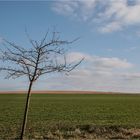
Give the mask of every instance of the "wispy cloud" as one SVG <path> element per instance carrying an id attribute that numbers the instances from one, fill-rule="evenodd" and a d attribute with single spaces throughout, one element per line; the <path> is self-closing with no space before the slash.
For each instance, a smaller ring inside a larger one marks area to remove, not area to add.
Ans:
<path id="1" fill-rule="evenodd" d="M 132 68 L 130 67 L 134 66 L 125 59 L 123 59 L 123 60 L 116 57 L 101 57 L 87 54 L 78 52 L 71 52 L 73 53 L 69 53 L 67 56 L 69 61 L 75 61 L 81 58 L 85 58 L 86 64 L 86 65 L 90 64 L 88 65 L 98 68 L 106 68 L 111 69 L 118 68 L 116 69 L 128 68 Z"/>
<path id="2" fill-rule="evenodd" d="M 44 80 L 40 83 L 38 84 L 42 85 L 41 88 L 44 86 L 48 89 L 63 90 L 88 90 L 109 91 L 130 92 L 140 92 L 140 88 L 138 84 L 140 81 L 140 73 L 132 72 L 131 71 L 134 67 L 135 66 L 126 60 L 113 57 L 113 58 L 106 57 L 102 57 L 90 55 L 78 52 L 73 52 L 69 54 L 68 55 L 69 62 L 72 62 L 83 57 L 85 57 L 85 61 L 76 69 L 69 74 L 69 76 L 61 75 L 51 75 L 53 76 L 46 79 L 48 80 Z"/>
<path id="3" fill-rule="evenodd" d="M 93 24 L 96 22 L 98 22 L 98 31 L 102 32 L 103 33 L 108 33 L 121 30 L 129 26 L 136 25 L 140 24 L 140 17 L 139 19 L 140 11 L 140 0 L 132 0 L 134 1 L 126 0 L 105 0 L 107 1 L 99 0 L 81 0 L 79 1 L 62 1 L 54 2 L 52 6 L 52 9 L 57 13 L 61 15 L 67 16 L 85 22 L 89 24 Z"/>
<path id="4" fill-rule="evenodd" d="M 76 18 L 78 20 L 86 21 L 87 20 L 92 16 L 94 9 L 94 8 L 96 5 L 96 0 L 82 0 L 80 1 L 58 1 L 53 3 L 52 10 L 53 10 L 57 13 L 62 15 L 69 16 Z"/>

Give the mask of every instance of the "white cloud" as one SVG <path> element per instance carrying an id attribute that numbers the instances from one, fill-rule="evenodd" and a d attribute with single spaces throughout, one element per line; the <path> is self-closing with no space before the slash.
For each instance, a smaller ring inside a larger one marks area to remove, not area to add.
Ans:
<path id="1" fill-rule="evenodd" d="M 80 19 L 81 20 L 90 24 L 93 22 L 98 21 L 99 26 L 98 30 L 101 32 L 106 33 L 108 33 L 121 30 L 128 26 L 133 25 L 139 25 L 140 23 L 140 17 L 139 19 L 140 11 L 140 0 L 132 0 L 134 1 L 128 0 L 105 0 L 107 1 L 101 0 L 81 0 L 79 1 L 62 1 L 54 2 L 52 8 L 53 10 L 59 14 L 65 15 L 68 16 L 73 17 L 78 20 Z"/>
<path id="2" fill-rule="evenodd" d="M 68 53 L 67 56 L 68 62 L 70 62 L 70 63 L 74 61 L 81 60 L 83 58 L 85 58 L 85 61 L 92 61 L 92 56 L 89 55 L 84 53 L 76 52 L 70 52 L 72 53 Z"/>
<path id="3" fill-rule="evenodd" d="M 59 14 L 65 15 L 69 16 L 67 15 L 73 15 L 74 16 L 75 9 L 79 8 L 78 7 L 78 6 L 77 2 L 71 1 L 58 1 L 60 2 L 56 2 L 52 8 L 53 10 Z"/>
<path id="4" fill-rule="evenodd" d="M 64 87 L 67 87 L 63 89 L 80 90 L 89 90 L 108 91 L 128 92 L 140 92 L 139 81 L 140 83 L 140 73 L 130 72 L 133 68 L 134 65 L 127 61 L 128 60 L 113 57 L 113 58 L 104 57 L 94 56 L 87 54 L 74 52 L 69 54 L 69 55 L 72 60 L 70 61 L 74 61 L 83 57 L 85 58 L 85 64 L 82 65 L 84 66 L 79 66 L 77 69 L 70 73 L 71 74 L 67 77 L 63 76 L 59 76 L 61 77 L 59 80 L 58 76 L 55 80 L 54 78 L 55 83 L 50 82 L 49 88 L 55 87 L 56 89 L 60 89 Z M 59 83 L 59 86 L 56 84 Z"/>
<path id="5" fill-rule="evenodd" d="M 70 1 L 62 1 L 54 2 L 54 5 L 53 3 L 52 9 L 57 13 L 62 15 L 74 17 L 78 20 L 80 19 L 81 20 L 85 21 L 89 19 L 92 15 L 94 11 L 94 8 L 96 5 L 97 0 L 88 0 L 72 1 L 68 0 Z"/>
<path id="6" fill-rule="evenodd" d="M 124 73 L 120 75 L 123 77 L 123 78 L 131 80 L 140 79 L 140 73 Z"/>
<path id="7" fill-rule="evenodd" d="M 116 22 L 110 22 L 112 23 L 108 23 L 108 24 L 104 26 L 99 28 L 99 31 L 103 33 L 109 33 L 115 31 L 122 30 L 122 27 L 120 23 Z"/>
<path id="8" fill-rule="evenodd" d="M 95 56 L 83 53 L 77 52 L 73 52 L 71 53 L 70 53 L 67 55 L 69 63 L 70 62 L 71 62 L 79 60 L 82 58 L 86 58 L 85 59 L 84 61 L 88 64 L 89 62 L 91 66 L 92 65 L 93 67 L 102 68 L 114 69 L 115 68 L 119 69 L 126 68 L 131 68 L 133 65 L 126 60 L 124 58 L 123 60 L 115 57 L 103 57 Z"/>
<path id="9" fill-rule="evenodd" d="M 121 29 L 126 26 L 131 25 L 135 25 L 140 23 L 140 17 L 139 19 L 140 11 L 140 3 L 139 3 L 140 1 L 135 2 L 135 4 L 133 5 L 129 5 L 127 0 L 111 0 L 109 1 L 110 5 L 109 3 L 107 10 L 103 13 L 102 13 L 100 18 L 103 19 L 101 18 L 105 18 L 109 21 L 106 22 L 108 23 L 103 25 L 105 26 L 100 29 L 102 29 L 101 31 L 105 32 L 105 31 L 107 32 L 116 31 Z"/>
<path id="10" fill-rule="evenodd" d="M 124 71 L 120 73 L 120 72 L 117 73 L 113 71 L 109 72 L 110 71 L 98 71 L 94 69 L 87 69 L 81 68 L 83 69 L 78 69 L 74 71 L 68 76 L 63 75 L 55 77 L 51 77 L 46 80 L 40 83 L 43 84 L 44 82 L 44 87 L 46 87 L 46 89 L 63 90 L 84 90 L 101 91 L 105 91 L 124 92 L 140 92 L 140 86 L 139 88 L 140 78 L 140 73 L 130 73 L 132 72 L 127 73 Z"/>

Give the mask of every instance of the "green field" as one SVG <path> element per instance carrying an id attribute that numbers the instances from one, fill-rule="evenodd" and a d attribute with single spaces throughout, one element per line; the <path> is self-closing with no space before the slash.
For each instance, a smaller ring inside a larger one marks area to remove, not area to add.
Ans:
<path id="1" fill-rule="evenodd" d="M 29 110 L 28 123 L 26 133 L 27 138 L 36 137 L 44 138 L 50 131 L 62 130 L 60 131 L 68 131 L 73 130 L 77 128 L 81 128 L 81 131 L 85 129 L 90 126 L 103 127 L 110 127 L 114 128 L 118 127 L 129 128 L 140 128 L 140 95 L 124 95 L 117 94 L 111 95 L 103 95 L 99 94 L 91 95 L 87 94 L 81 95 L 76 94 L 70 95 L 71 94 L 66 95 L 62 94 L 57 95 L 55 94 L 33 94 L 31 98 L 30 111 Z M 0 139 L 18 138 L 20 134 L 21 126 L 23 115 L 25 100 L 25 95 L 11 94 L 1 94 L 0 97 Z"/>

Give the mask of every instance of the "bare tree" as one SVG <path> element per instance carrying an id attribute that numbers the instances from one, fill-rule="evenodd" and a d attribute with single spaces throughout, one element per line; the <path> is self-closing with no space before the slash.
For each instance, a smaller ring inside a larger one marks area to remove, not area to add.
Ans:
<path id="1" fill-rule="evenodd" d="M 31 45 L 31 47 L 22 47 L 6 40 L 3 41 L 9 46 L 5 46 L 5 49 L 0 51 L 1 55 L 0 59 L 3 62 L 4 66 L 0 65 L 0 71 L 7 71 L 8 73 L 6 77 L 7 78 L 17 78 L 23 76 L 27 76 L 29 80 L 29 82 L 27 96 L 25 108 L 23 121 L 21 134 L 20 139 L 23 139 L 25 132 L 29 107 L 31 94 L 32 86 L 37 79 L 42 75 L 51 73 L 56 72 L 64 72 L 68 73 L 74 69 L 82 62 L 83 58 L 77 62 L 72 63 L 68 63 L 66 57 L 66 53 L 68 50 L 65 45 L 71 44 L 72 43 L 77 40 L 70 41 L 62 40 L 61 40 L 58 33 L 57 32 L 53 32 L 49 40 L 48 33 L 50 32 L 47 32 L 41 41 L 36 41 L 32 40 L 26 32 L 29 41 Z"/>

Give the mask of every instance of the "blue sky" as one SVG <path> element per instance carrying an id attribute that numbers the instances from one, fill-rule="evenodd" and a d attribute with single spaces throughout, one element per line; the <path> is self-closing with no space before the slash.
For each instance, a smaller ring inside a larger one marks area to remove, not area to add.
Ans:
<path id="1" fill-rule="evenodd" d="M 41 90 L 89 90 L 108 91 L 131 92 L 140 92 L 140 85 L 139 87 L 140 79 L 140 39 L 140 0 L 87 0 L 73 1 L 67 0 L 63 1 L 57 0 L 58 1 L 30 2 L 25 1 L 23 2 L 0 2 L 0 47 L 3 47 L 2 42 L 2 38 L 6 38 L 7 40 L 16 42 L 16 43 L 29 48 L 29 44 L 25 32 L 25 27 L 27 28 L 31 37 L 38 40 L 42 38 L 42 37 L 48 29 L 51 31 L 55 27 L 61 34 L 61 39 L 71 40 L 77 37 L 81 39 L 71 45 L 72 48 L 68 55 L 70 61 L 79 59 L 85 56 L 85 60 L 82 65 L 72 72 L 67 77 L 63 74 L 54 74 L 43 77 L 35 84 L 34 89 Z M 5 73 L 1 73 L 0 86 L 0 90 L 22 90 L 26 89 L 27 82 L 26 78 L 24 78 L 13 80 L 7 80 L 3 79 Z"/>

